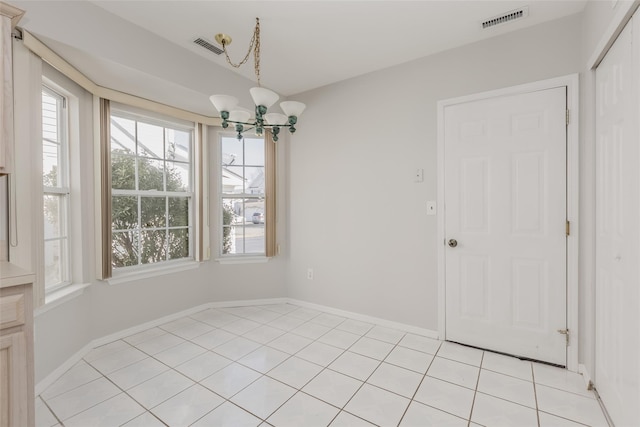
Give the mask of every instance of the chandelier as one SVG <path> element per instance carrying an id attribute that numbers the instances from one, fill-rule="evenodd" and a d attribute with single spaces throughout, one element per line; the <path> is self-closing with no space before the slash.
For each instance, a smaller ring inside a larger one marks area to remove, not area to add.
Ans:
<path id="1" fill-rule="evenodd" d="M 233 123 L 239 141 L 244 132 L 254 129 L 257 136 L 262 136 L 265 129 L 271 129 L 274 141 L 278 141 L 278 135 L 281 128 L 288 128 L 290 133 L 295 133 L 297 120 L 306 107 L 303 103 L 295 101 L 286 101 L 279 103 L 284 114 L 275 112 L 266 112 L 279 100 L 279 95 L 271 90 L 261 87 L 260 76 L 260 25 L 259 18 L 256 18 L 256 24 L 247 54 L 237 65 L 231 61 L 226 47 L 231 44 L 232 38 L 225 34 L 217 34 L 214 39 L 221 45 L 227 61 L 233 68 L 238 68 L 247 62 L 253 50 L 254 56 L 254 69 L 258 86 L 249 90 L 255 105 L 255 118 L 251 120 L 251 111 L 238 106 L 238 99 L 232 96 L 224 95 L 213 95 L 209 98 L 222 117 L 222 126 L 225 130 Z"/>

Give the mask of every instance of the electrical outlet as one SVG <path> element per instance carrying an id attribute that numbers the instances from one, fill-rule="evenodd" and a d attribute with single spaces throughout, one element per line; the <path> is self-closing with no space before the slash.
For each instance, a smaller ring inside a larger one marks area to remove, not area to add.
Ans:
<path id="1" fill-rule="evenodd" d="M 314 273 L 312 268 L 308 268 L 307 271 L 307 279 L 309 280 L 313 280 Z"/>

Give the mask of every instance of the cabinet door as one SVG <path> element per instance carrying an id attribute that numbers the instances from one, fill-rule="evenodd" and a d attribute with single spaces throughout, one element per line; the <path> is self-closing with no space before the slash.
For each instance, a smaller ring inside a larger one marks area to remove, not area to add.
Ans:
<path id="1" fill-rule="evenodd" d="M 27 389 L 27 371 L 26 340 L 25 333 L 21 331 L 0 337 L 0 427 L 11 427 L 26 426 L 28 414 L 27 400 L 28 396 Z"/>

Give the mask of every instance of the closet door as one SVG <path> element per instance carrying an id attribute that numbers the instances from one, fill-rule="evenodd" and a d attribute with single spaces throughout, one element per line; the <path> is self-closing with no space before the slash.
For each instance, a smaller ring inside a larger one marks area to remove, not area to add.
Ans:
<path id="1" fill-rule="evenodd" d="M 596 71 L 596 162 L 596 353 L 595 386 L 616 426 L 640 426 L 640 315 L 640 298 L 638 290 L 640 286 L 640 174 L 640 151 L 638 145 L 640 68 L 637 61 L 640 56 L 640 29 L 636 18 L 629 22 Z"/>

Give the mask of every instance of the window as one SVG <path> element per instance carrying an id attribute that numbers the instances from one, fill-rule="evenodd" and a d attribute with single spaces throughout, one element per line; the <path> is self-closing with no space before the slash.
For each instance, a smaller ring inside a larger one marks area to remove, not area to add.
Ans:
<path id="1" fill-rule="evenodd" d="M 234 136 L 221 136 L 220 144 L 221 154 L 221 190 L 222 246 L 221 251 L 222 255 L 265 255 L 265 142 L 263 138 L 255 137 L 251 138 L 247 137 L 239 140 Z"/>
<path id="2" fill-rule="evenodd" d="M 70 196 L 69 185 L 68 124 L 66 107 L 67 103 L 66 97 L 43 85 L 42 94 L 42 163 L 44 234 L 44 275 L 45 293 L 53 291 L 70 283 L 69 200 Z"/>
<path id="3" fill-rule="evenodd" d="M 194 128 L 180 124 L 132 114 L 124 111 L 112 110 L 110 124 L 112 232 L 111 245 L 111 263 L 114 268 L 128 267 L 165 262 L 178 259 L 193 258 L 193 140 Z"/>

